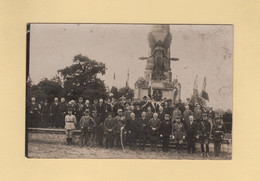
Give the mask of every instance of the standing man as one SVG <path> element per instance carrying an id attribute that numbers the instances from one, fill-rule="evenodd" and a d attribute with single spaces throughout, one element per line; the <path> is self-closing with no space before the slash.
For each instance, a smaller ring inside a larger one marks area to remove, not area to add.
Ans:
<path id="1" fill-rule="evenodd" d="M 138 123 L 139 127 L 138 125 L 139 130 L 137 131 L 139 131 L 138 136 L 139 142 L 139 146 L 141 149 L 142 150 L 146 149 L 145 148 L 146 142 L 148 135 L 147 136 L 148 132 L 148 127 L 147 125 L 149 120 L 148 120 L 146 116 L 146 112 L 143 111 L 141 115 L 141 118 L 138 119 Z"/>
<path id="2" fill-rule="evenodd" d="M 122 147 L 120 140 L 121 128 L 122 130 L 125 125 L 125 116 L 123 115 L 123 111 L 122 109 L 118 109 L 118 116 L 115 117 L 116 126 L 115 131 L 115 146 L 118 150 L 120 147 L 121 145 Z"/>
<path id="3" fill-rule="evenodd" d="M 47 100 L 45 100 L 43 104 L 41 106 L 41 127 L 45 128 L 46 127 L 48 126 L 49 120 L 50 111 L 50 107 Z M 64 118 L 63 121 L 64 123 Z"/>
<path id="4" fill-rule="evenodd" d="M 193 115 L 190 115 L 189 118 L 189 120 L 187 124 L 186 125 L 186 137 L 188 149 L 188 154 L 192 153 L 193 155 L 195 152 L 195 145 L 196 137 L 197 129 L 197 125 L 195 121 L 194 122 L 194 118 Z"/>
<path id="5" fill-rule="evenodd" d="M 36 99 L 33 97 L 31 99 L 31 103 L 29 103 L 28 108 L 28 113 L 29 111 L 28 118 L 28 126 L 31 127 L 38 127 L 39 123 L 39 111 L 40 109 L 39 104 L 36 103 Z"/>
<path id="6" fill-rule="evenodd" d="M 147 109 L 146 116 L 148 120 L 152 119 L 153 118 L 153 114 L 154 114 L 152 111 L 151 107 L 149 106 Z M 158 115 L 158 114 L 157 113 L 157 115 Z"/>
<path id="7" fill-rule="evenodd" d="M 126 121 L 125 130 L 127 134 L 127 141 L 129 145 L 129 148 L 133 150 L 137 149 L 136 148 L 136 142 L 137 126 L 138 123 L 135 117 L 135 114 L 133 113 L 130 114 L 130 119 L 127 119 Z"/>
<path id="8" fill-rule="evenodd" d="M 139 119 L 141 117 L 142 111 L 139 103 L 135 103 L 135 107 L 133 112 L 134 112 L 137 119 Z"/>
<path id="9" fill-rule="evenodd" d="M 165 114 L 163 109 L 164 108 L 160 106 L 159 109 L 158 113 L 158 117 L 162 122 L 165 118 Z M 169 115 L 169 114 L 168 113 L 168 115 Z"/>
<path id="10" fill-rule="evenodd" d="M 111 148 L 115 147 L 114 146 L 114 136 L 116 125 L 116 123 L 113 117 L 112 116 L 111 112 L 109 112 L 106 114 L 109 116 L 105 119 L 104 124 L 104 130 L 106 138 L 105 142 L 106 144 L 106 149 Z"/>
<path id="11" fill-rule="evenodd" d="M 92 118 L 94 122 L 93 128 L 91 134 L 91 145 L 95 147 L 96 146 L 98 145 L 98 126 L 101 122 L 99 118 L 98 119 L 97 111 L 93 110 L 92 113 Z"/>
<path id="12" fill-rule="evenodd" d="M 180 116 L 176 116 L 175 121 L 177 122 L 173 123 L 172 132 L 177 143 L 176 148 L 177 146 L 177 151 L 178 153 L 182 153 L 182 144 L 185 137 L 184 132 L 185 134 L 184 126 L 182 122 L 181 124 L 181 118 Z"/>
<path id="13" fill-rule="evenodd" d="M 59 105 L 59 120 L 58 127 L 64 128 L 63 127 L 65 126 L 64 123 L 65 116 L 67 112 L 67 105 L 65 101 L 65 97 L 64 99 L 62 96 L 61 101 Z"/>
<path id="14" fill-rule="evenodd" d="M 88 109 L 85 111 L 85 115 L 81 117 L 80 122 L 79 120 L 79 124 L 81 131 L 81 137 L 80 146 L 83 147 L 84 145 L 87 146 L 91 135 L 91 128 L 93 124 L 94 126 L 94 121 L 90 116 L 90 111 Z"/>
<path id="15" fill-rule="evenodd" d="M 216 117 L 215 119 L 216 123 L 213 127 L 212 133 L 213 133 L 214 149 L 214 153 L 215 157 L 218 157 L 220 153 L 221 147 L 221 143 L 224 139 L 226 132 L 225 126 L 224 125 L 221 121 L 220 117 Z"/>
<path id="16" fill-rule="evenodd" d="M 168 152 L 169 150 L 169 144 L 170 136 L 172 132 L 172 126 L 170 118 L 170 115 L 169 114 L 165 114 L 165 116 L 163 120 L 161 120 L 160 132 L 160 136 L 162 139 L 162 151 L 164 152 Z"/>
<path id="17" fill-rule="evenodd" d="M 97 111 L 98 116 L 99 116 L 98 107 L 98 99 L 95 99 L 90 109 L 92 112 L 93 110 Z M 85 104 L 86 104 L 86 103 L 85 102 Z M 86 105 L 85 106 L 86 108 Z"/>
<path id="18" fill-rule="evenodd" d="M 85 102 L 84 106 L 84 110 L 88 109 L 90 112 L 93 112 L 92 107 L 90 104 L 90 101 L 87 99 Z M 96 111 L 95 108 L 94 110 Z"/>
<path id="19" fill-rule="evenodd" d="M 103 99 L 99 99 L 99 101 L 97 105 L 97 109 L 98 115 L 103 123 L 106 118 L 107 114 L 107 112 L 105 112 L 105 106 L 103 102 Z"/>
<path id="20" fill-rule="evenodd" d="M 65 131 L 66 135 L 67 145 L 70 145 L 72 141 L 73 137 L 73 133 L 75 129 L 75 124 L 77 123 L 75 115 L 72 114 L 72 110 L 70 108 L 68 111 L 68 115 L 65 116 Z"/>
<path id="21" fill-rule="evenodd" d="M 181 115 L 182 115 L 180 110 L 179 110 L 178 106 L 174 106 L 174 110 L 172 114 L 172 123 L 174 123 L 177 117 L 181 117 Z"/>
<path id="22" fill-rule="evenodd" d="M 83 98 L 81 97 L 79 97 L 78 103 L 76 105 L 76 116 L 77 120 L 80 120 L 83 115 L 84 111 L 84 110 L 88 109 L 84 107 L 84 105 Z M 88 110 L 90 111 L 89 108 Z"/>
<path id="23" fill-rule="evenodd" d="M 205 156 L 209 157 L 209 141 L 210 127 L 210 123 L 208 121 L 207 113 L 205 112 L 203 113 L 202 114 L 202 118 L 203 120 L 199 122 L 198 126 L 198 130 L 199 138 L 201 143 L 201 147 L 202 155 Z M 206 148 L 206 152 L 205 154 L 204 144 Z"/>
<path id="24" fill-rule="evenodd" d="M 202 112 L 201 108 L 199 104 L 198 103 L 194 109 L 194 117 L 197 122 L 200 122 L 202 119 Z"/>
<path id="25" fill-rule="evenodd" d="M 153 118 L 149 120 L 148 124 L 150 129 L 150 133 L 151 149 L 152 151 L 156 151 L 159 138 L 160 121 L 160 119 L 158 118 L 158 114 L 156 113 L 155 113 L 153 114 Z"/>
<path id="26" fill-rule="evenodd" d="M 188 104 L 187 106 L 186 104 L 185 109 L 185 111 L 183 113 L 184 124 L 187 125 L 190 121 L 189 117 L 194 114 L 192 112 L 190 109 Z"/>
<path id="27" fill-rule="evenodd" d="M 54 127 L 58 128 L 59 124 L 58 125 L 59 121 L 59 107 L 58 98 L 56 97 L 55 96 L 54 101 L 51 106 L 50 111 L 51 113 L 50 116 L 51 114 L 52 124 L 53 129 Z"/>

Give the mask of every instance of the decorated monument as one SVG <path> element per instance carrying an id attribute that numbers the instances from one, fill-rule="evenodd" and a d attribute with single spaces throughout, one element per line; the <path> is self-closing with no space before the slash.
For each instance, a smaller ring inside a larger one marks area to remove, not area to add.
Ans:
<path id="1" fill-rule="evenodd" d="M 171 61 L 178 61 L 178 58 L 171 58 L 170 52 L 170 48 L 172 40 L 172 35 L 170 32 L 170 25 L 153 25 L 151 31 L 148 35 L 148 39 L 150 50 L 147 57 L 140 57 L 141 60 L 145 60 L 147 61 L 144 73 L 144 77 L 139 77 L 135 84 L 135 98 L 141 98 L 145 96 L 153 97 L 157 102 L 163 98 L 172 99 L 174 103 L 180 99 L 181 91 L 181 86 L 177 79 L 172 80 Z"/>

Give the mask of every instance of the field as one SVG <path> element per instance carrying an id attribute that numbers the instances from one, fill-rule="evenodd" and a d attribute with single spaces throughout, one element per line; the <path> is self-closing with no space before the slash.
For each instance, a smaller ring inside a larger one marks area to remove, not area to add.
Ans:
<path id="1" fill-rule="evenodd" d="M 45 159 L 54 158 L 58 158 L 63 159 L 61 158 L 76 159 L 164 159 L 187 160 L 232 160 L 232 153 L 221 153 L 220 157 L 214 157 L 214 155 L 211 151 L 209 158 L 201 156 L 199 151 L 193 155 L 187 154 L 187 150 L 183 150 L 183 154 L 177 153 L 175 149 L 170 150 L 170 152 L 166 153 L 162 152 L 158 147 L 158 152 L 151 152 L 149 148 L 147 148 L 143 151 L 137 150 L 129 150 L 127 147 L 124 151 L 120 150 L 100 148 L 79 147 L 78 145 L 68 145 L 61 143 L 54 144 L 52 143 L 48 143 L 33 141 L 29 141 L 28 146 L 28 158 L 47 158 Z"/>

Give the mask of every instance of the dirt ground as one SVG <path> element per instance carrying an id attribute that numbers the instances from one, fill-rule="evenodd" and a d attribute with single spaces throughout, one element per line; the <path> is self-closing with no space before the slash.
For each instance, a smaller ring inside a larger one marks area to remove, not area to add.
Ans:
<path id="1" fill-rule="evenodd" d="M 147 148 L 143 151 L 137 150 L 134 151 L 127 148 L 123 151 L 121 150 L 98 148 L 94 148 L 84 147 L 82 148 L 77 145 L 56 144 L 50 143 L 43 143 L 32 141 L 28 142 L 28 158 L 52 158 L 83 159 L 139 159 L 159 159 L 192 160 L 231 160 L 232 158 L 231 153 L 221 153 L 220 157 L 214 157 L 214 153 L 211 153 L 209 158 L 201 156 L 199 151 L 193 155 L 187 154 L 187 150 L 183 150 L 182 154 L 178 153 L 173 149 L 168 153 L 164 153 L 158 148 L 158 152 L 151 152 L 149 148 Z"/>

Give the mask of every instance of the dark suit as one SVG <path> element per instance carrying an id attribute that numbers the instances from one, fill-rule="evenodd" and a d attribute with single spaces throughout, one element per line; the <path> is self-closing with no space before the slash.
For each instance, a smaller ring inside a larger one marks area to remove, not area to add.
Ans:
<path id="1" fill-rule="evenodd" d="M 141 149 L 144 149 L 146 144 L 146 142 L 148 135 L 147 136 L 148 132 L 148 121 L 149 121 L 146 116 L 145 118 L 140 117 L 138 120 L 138 133 L 139 145 Z"/>
<path id="2" fill-rule="evenodd" d="M 52 103 L 50 110 L 50 111 L 52 115 L 51 116 L 52 121 L 51 122 L 52 127 L 58 127 L 59 125 L 58 126 L 59 122 L 59 103 L 55 104 L 56 103 Z"/>
<path id="3" fill-rule="evenodd" d="M 160 133 L 162 136 L 162 141 L 163 143 L 162 148 L 163 152 L 168 152 L 169 148 L 169 141 L 172 130 L 172 125 L 170 120 L 165 120 L 164 118 L 161 122 L 160 129 Z"/>
<path id="4" fill-rule="evenodd" d="M 192 150 L 192 154 L 195 153 L 195 144 L 196 138 L 197 128 L 197 124 L 194 120 L 191 124 L 191 122 L 188 122 L 186 125 L 186 138 L 188 146 L 188 151 L 189 155 L 191 150 Z"/>
<path id="5" fill-rule="evenodd" d="M 125 129 L 127 133 L 127 141 L 129 145 L 130 149 L 135 149 L 136 147 L 136 139 L 138 127 L 138 123 L 137 119 L 134 119 L 134 120 L 130 118 L 131 119 L 127 119 L 126 122 Z"/>

